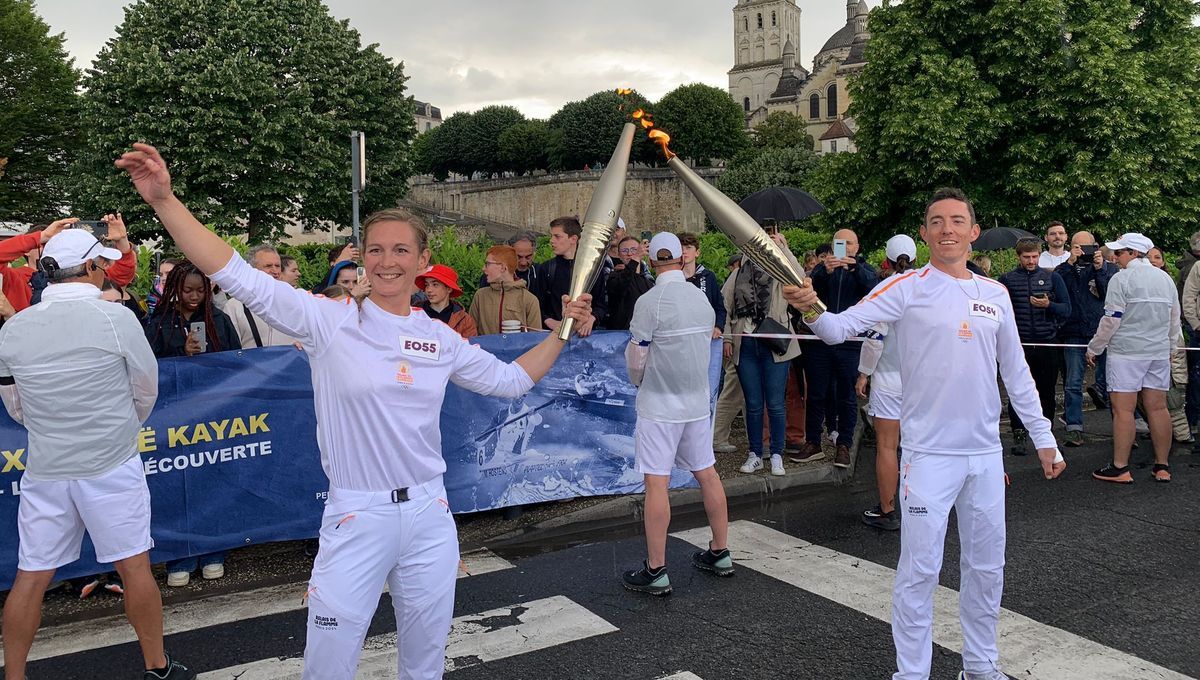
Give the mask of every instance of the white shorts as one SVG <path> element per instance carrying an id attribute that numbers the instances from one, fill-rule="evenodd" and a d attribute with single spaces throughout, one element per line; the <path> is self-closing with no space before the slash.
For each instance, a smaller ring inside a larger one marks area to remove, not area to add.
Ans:
<path id="1" fill-rule="evenodd" d="M 1110 392 L 1125 393 L 1136 393 L 1144 389 L 1166 391 L 1170 390 L 1170 359 L 1134 359 L 1111 355 L 1107 359 L 1107 387 Z"/>
<path id="2" fill-rule="evenodd" d="M 134 455 L 125 463 L 100 477 L 81 480 L 37 480 L 26 477 L 21 480 L 18 516 L 19 551 L 18 568 L 25 571 L 38 571 L 56 569 L 79 559 L 84 530 L 90 535 L 99 563 L 111 563 L 138 555 L 151 549 L 154 544 L 150 534 L 151 515 L 150 496 L 140 456 Z"/>
<path id="3" fill-rule="evenodd" d="M 662 422 L 638 417 L 635 430 L 635 470 L 642 474 L 669 476 L 673 467 L 695 472 L 714 466 L 716 462 L 712 442 L 712 426 L 709 418 L 684 423 Z"/>
<path id="4" fill-rule="evenodd" d="M 871 417 L 898 421 L 900 418 L 901 394 L 873 388 L 870 392 L 867 408 L 867 414 Z"/>

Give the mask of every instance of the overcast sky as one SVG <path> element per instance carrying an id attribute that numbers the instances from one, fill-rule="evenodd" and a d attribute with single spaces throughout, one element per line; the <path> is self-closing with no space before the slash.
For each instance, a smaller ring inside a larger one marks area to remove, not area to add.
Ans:
<path id="1" fill-rule="evenodd" d="M 510 104 L 532 117 L 547 117 L 568 101 L 580 99 L 605 88 L 634 87 L 653 100 L 682 83 L 701 82 L 727 89 L 727 72 L 733 65 L 732 10 L 736 0 L 659 0 L 643 3 L 644 11 L 635 14 L 631 4 L 602 0 L 447 0 L 439 2 L 399 0 L 325 0 L 335 17 L 348 19 L 368 43 L 378 43 L 383 54 L 405 63 L 410 95 L 441 107 L 443 115 L 493 104 Z M 37 0 L 37 10 L 56 33 L 65 32 L 67 48 L 78 66 L 85 69 L 124 17 L 121 0 Z M 817 48 L 846 21 L 843 0 L 797 0 L 802 10 L 798 62 L 809 69 Z"/>

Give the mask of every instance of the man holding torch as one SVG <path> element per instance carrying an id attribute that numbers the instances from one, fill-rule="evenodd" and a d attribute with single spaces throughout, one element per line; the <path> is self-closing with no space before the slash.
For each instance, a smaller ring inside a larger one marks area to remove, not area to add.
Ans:
<path id="1" fill-rule="evenodd" d="M 625 588 L 658 596 L 669 595 L 671 588 L 665 565 L 665 548 L 670 515 L 668 491 L 672 466 L 690 470 L 698 480 L 713 536 L 708 549 L 692 554 L 693 566 L 723 577 L 732 576 L 735 570 L 726 544 L 728 525 L 726 497 L 715 467 L 710 416 L 708 367 L 715 314 L 704 293 L 688 282 L 683 273 L 682 248 L 679 238 L 667 232 L 655 234 L 648 249 L 656 276 L 654 288 L 637 299 L 630 325 L 631 340 L 625 351 L 629 378 L 639 389 L 636 405 L 635 452 L 636 469 L 645 476 L 645 522 L 648 556 L 642 568 L 623 574 Z"/>
<path id="2" fill-rule="evenodd" d="M 929 677 L 932 652 L 933 591 L 937 588 L 949 511 L 956 507 L 961 545 L 960 616 L 964 639 L 962 680 L 1002 680 L 1007 677 L 999 670 L 996 630 L 1002 593 L 1005 544 L 1005 478 L 999 433 L 1000 399 L 995 379 L 997 363 L 1014 409 L 1029 427 L 1046 479 L 1055 479 L 1065 468 L 1024 358 L 1007 292 L 998 282 L 971 274 L 966 267 L 971 243 L 980 234 L 972 204 L 959 189 L 938 189 L 929 200 L 920 234 L 930 248 L 930 264 L 920 269 L 895 276 L 878 285 L 861 303 L 839 314 L 821 313 L 812 287 L 786 286 L 783 295 L 803 314 L 810 328 L 828 344 L 840 343 L 880 322 L 890 323 L 897 332 L 904 392 L 900 416 L 906 452 L 901 481 L 902 539 L 893 597 L 893 632 L 898 668 L 893 680 L 923 680 Z M 920 379 L 941 373 L 946 365 L 954 366 L 964 378 L 949 382 Z"/>

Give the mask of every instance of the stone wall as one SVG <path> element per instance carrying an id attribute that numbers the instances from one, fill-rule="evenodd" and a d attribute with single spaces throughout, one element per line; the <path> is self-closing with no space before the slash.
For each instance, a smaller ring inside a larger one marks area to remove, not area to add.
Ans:
<path id="1" fill-rule="evenodd" d="M 439 212 L 480 218 L 546 234 L 550 220 L 566 215 L 577 215 L 582 219 L 601 173 L 597 171 L 579 171 L 568 173 L 488 180 L 434 182 L 426 178 L 418 178 L 411 183 L 408 200 Z M 632 231 L 659 230 L 700 232 L 704 229 L 705 215 L 700 205 L 674 173 L 668 169 L 645 168 L 629 170 L 621 216 Z M 696 171 L 711 183 L 723 170 L 706 168 Z"/>

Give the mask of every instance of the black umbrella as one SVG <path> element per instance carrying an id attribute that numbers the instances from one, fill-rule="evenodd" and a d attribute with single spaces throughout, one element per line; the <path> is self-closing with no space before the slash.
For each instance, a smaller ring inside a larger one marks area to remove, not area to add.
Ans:
<path id="1" fill-rule="evenodd" d="M 823 212 L 824 208 L 813 196 L 802 190 L 790 187 L 772 187 L 751 194 L 740 201 L 739 205 L 752 217 L 761 223 L 770 218 L 779 222 L 800 220 L 817 213 Z"/>
<path id="2" fill-rule="evenodd" d="M 979 251 L 1003 250 L 1014 248 L 1019 240 L 1026 239 L 1040 239 L 1036 235 L 1021 229 L 1009 227 L 994 227 L 982 231 L 979 236 L 972 244 L 973 249 Z"/>

